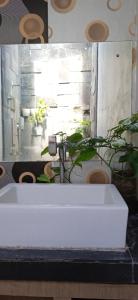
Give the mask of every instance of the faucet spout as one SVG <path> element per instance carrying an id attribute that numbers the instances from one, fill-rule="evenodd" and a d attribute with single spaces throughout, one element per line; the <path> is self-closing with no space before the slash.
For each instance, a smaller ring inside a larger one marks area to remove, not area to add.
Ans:
<path id="1" fill-rule="evenodd" d="M 60 172 L 60 183 L 64 183 L 65 181 L 65 167 L 64 163 L 66 160 L 66 146 L 63 142 L 57 143 L 56 136 L 54 135 L 49 137 L 48 151 L 51 156 L 55 156 L 57 153 L 57 147 L 58 149 L 59 156 Z"/>
<path id="2" fill-rule="evenodd" d="M 57 152 L 57 143 L 56 136 L 54 135 L 50 136 L 49 135 L 48 142 L 48 151 L 51 156 L 56 156 Z"/>

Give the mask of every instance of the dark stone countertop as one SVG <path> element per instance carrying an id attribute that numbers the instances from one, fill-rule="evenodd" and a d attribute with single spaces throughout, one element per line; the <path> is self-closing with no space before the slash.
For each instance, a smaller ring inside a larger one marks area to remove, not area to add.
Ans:
<path id="1" fill-rule="evenodd" d="M 138 283 L 138 214 L 129 216 L 127 235 L 127 247 L 125 252 L 113 251 L 100 251 L 58 250 L 48 250 L 26 249 L 0 249 L 0 280 L 36 280 L 57 281 L 80 282 L 107 283 L 125 284 Z"/>

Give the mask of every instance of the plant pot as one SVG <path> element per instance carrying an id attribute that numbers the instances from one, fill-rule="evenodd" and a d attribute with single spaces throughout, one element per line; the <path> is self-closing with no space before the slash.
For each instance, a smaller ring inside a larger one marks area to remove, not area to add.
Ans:
<path id="1" fill-rule="evenodd" d="M 33 130 L 33 135 L 36 136 L 41 136 L 43 133 L 43 129 L 42 125 L 38 125 L 34 126 L 32 130 Z"/>
<path id="2" fill-rule="evenodd" d="M 22 114 L 22 116 L 25 117 L 29 117 L 30 115 L 30 109 L 28 108 L 22 108 L 22 112 L 21 110 Z"/>

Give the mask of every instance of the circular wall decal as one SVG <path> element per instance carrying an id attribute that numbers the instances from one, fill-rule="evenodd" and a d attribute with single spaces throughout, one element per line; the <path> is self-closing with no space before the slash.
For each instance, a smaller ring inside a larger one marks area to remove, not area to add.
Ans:
<path id="1" fill-rule="evenodd" d="M 53 163 L 49 162 L 44 166 L 44 174 L 46 175 L 51 179 L 54 177 L 55 173 L 52 168 L 52 164 Z"/>
<path id="2" fill-rule="evenodd" d="M 13 163 L 12 170 L 12 176 L 15 182 L 18 183 L 19 183 L 19 178 L 21 174 L 28 172 L 34 175 L 37 182 L 37 177 L 39 177 L 41 173 L 42 175 L 43 173 L 44 167 L 46 163 L 45 161 L 25 161 L 23 162 L 17 162 Z M 32 177 L 28 176 L 26 176 L 23 181 L 32 182 Z"/>
<path id="3" fill-rule="evenodd" d="M 43 36 L 39 36 L 38 38 L 39 38 L 41 43 L 45 43 Z M 28 44 L 29 38 L 25 38 L 25 44 Z M 32 39 L 31 38 L 31 40 L 32 40 Z"/>
<path id="4" fill-rule="evenodd" d="M 29 183 L 30 181 L 31 178 L 31 182 L 34 183 L 36 182 L 36 178 L 34 174 L 30 172 L 23 172 L 19 177 L 19 183 L 28 182 L 28 177 L 29 179 Z M 26 181 L 25 179 L 26 176 Z"/>
<path id="5" fill-rule="evenodd" d="M 53 35 L 53 30 L 51 26 L 48 26 L 48 39 L 50 39 Z"/>
<path id="6" fill-rule="evenodd" d="M 0 0 L 0 7 L 2 7 L 6 6 L 9 2 L 11 0 Z"/>
<path id="7" fill-rule="evenodd" d="M 76 4 L 76 1 L 78 0 L 51 0 L 51 4 L 55 11 L 56 10 L 57 12 L 64 13 L 68 12 L 72 10 Z"/>
<path id="8" fill-rule="evenodd" d="M 97 184 L 106 184 L 110 183 L 110 180 L 108 174 L 103 170 L 100 169 L 96 169 L 90 172 L 89 173 L 86 177 L 86 183 Z"/>
<path id="9" fill-rule="evenodd" d="M 137 35 L 136 34 L 136 23 L 134 18 L 134 21 L 129 24 L 128 29 L 129 33 L 133 36 Z"/>
<path id="10" fill-rule="evenodd" d="M 31 14 L 27 14 L 22 17 L 19 24 L 19 30 L 21 34 L 25 39 L 29 40 L 40 38 L 41 40 L 44 29 L 44 23 L 42 19 L 39 15 L 29 13 Z"/>
<path id="11" fill-rule="evenodd" d="M 0 165 L 0 178 L 2 178 L 5 174 L 6 172 L 4 167 L 2 166 L 4 165 Z"/>
<path id="12" fill-rule="evenodd" d="M 123 1 L 124 0 L 116 0 L 116 5 L 112 5 L 112 0 L 107 0 L 107 5 L 108 9 L 109 9 L 113 11 L 117 11 L 122 7 Z"/>
<path id="13" fill-rule="evenodd" d="M 86 37 L 88 41 L 93 42 L 103 41 L 107 40 L 107 39 L 109 35 L 109 29 L 108 25 L 104 22 L 100 20 L 96 20 L 92 22 L 87 25 L 85 32 Z"/>

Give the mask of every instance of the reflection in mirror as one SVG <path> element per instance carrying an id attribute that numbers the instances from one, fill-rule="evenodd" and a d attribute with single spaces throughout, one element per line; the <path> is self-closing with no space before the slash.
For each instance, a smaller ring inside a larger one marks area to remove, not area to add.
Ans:
<path id="1" fill-rule="evenodd" d="M 47 144 L 48 140 L 48 136 L 56 133 L 60 131 L 70 134 L 80 130 L 86 136 L 103 135 L 113 125 L 120 119 L 131 114 L 131 83 L 132 47 L 131 42 L 124 42 L 126 43 L 74 44 L 16 45 L 2 45 L 0 54 L 1 58 L 1 78 L 0 83 L 1 87 L 0 112 L 1 127 L 0 136 L 0 153 L 1 161 L 21 161 L 49 160 L 50 156 L 41 157 L 41 151 Z"/>

